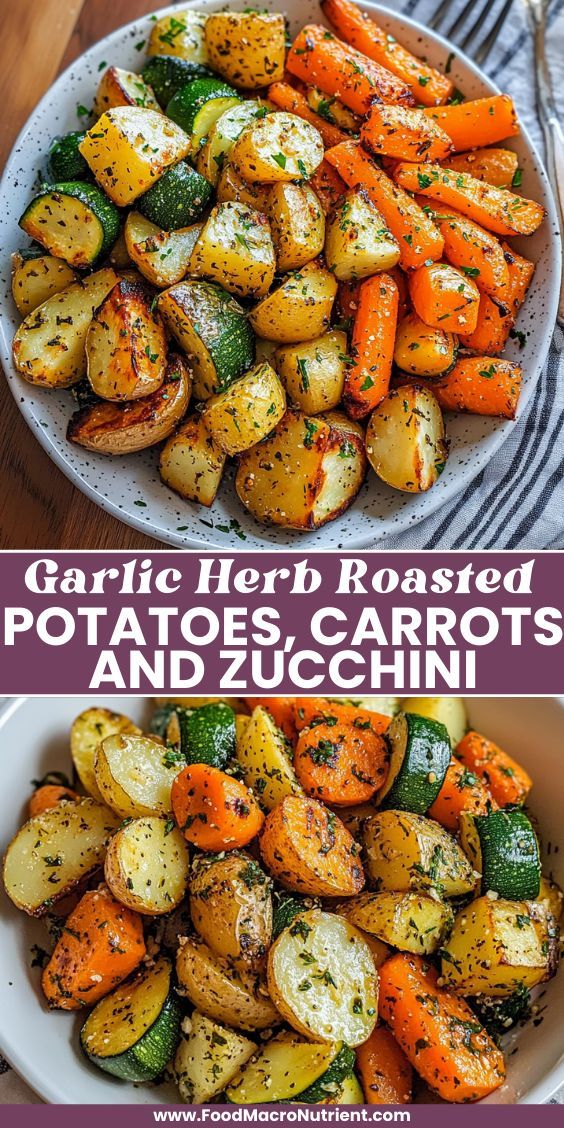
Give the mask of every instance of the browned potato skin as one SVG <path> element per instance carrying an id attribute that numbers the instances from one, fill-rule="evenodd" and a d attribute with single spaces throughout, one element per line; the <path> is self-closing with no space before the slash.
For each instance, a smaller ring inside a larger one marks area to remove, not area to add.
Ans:
<path id="1" fill-rule="evenodd" d="M 164 381 L 161 387 L 150 395 L 128 403 L 113 403 L 105 400 L 74 413 L 67 428 L 67 439 L 95 452 L 111 455 L 121 455 L 138 451 L 157 444 L 169 436 L 186 412 L 191 394 L 191 373 L 185 361 L 177 354 L 171 353 L 168 358 Z"/>
<path id="2" fill-rule="evenodd" d="M 271 940 L 272 928 L 272 904 L 269 879 L 248 855 L 231 853 L 222 858 L 200 858 L 190 884 L 190 909 L 192 921 L 197 931 L 215 953 L 247 966 L 257 966 L 263 963 Z"/>
<path id="3" fill-rule="evenodd" d="M 100 116 L 109 109 L 120 106 L 139 106 L 160 112 L 160 108 L 151 88 L 144 82 L 141 76 L 114 66 L 109 66 L 102 75 L 97 90 L 94 105 L 94 112 L 96 116 Z"/>
<path id="4" fill-rule="evenodd" d="M 142 283 L 122 278 L 97 310 L 87 335 L 88 377 L 94 391 L 104 399 L 115 401 L 128 401 L 149 395 L 162 385 L 165 374 L 167 345 L 165 332 L 158 313 L 151 311 L 151 293 Z"/>

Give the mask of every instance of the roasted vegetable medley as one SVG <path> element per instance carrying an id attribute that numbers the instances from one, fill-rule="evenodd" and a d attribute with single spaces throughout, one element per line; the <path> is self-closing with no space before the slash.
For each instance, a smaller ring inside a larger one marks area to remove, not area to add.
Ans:
<path id="1" fill-rule="evenodd" d="M 515 418 L 522 376 L 520 366 L 502 357 L 508 336 L 525 337 L 514 325 L 535 269 L 507 240 L 535 232 L 544 219 L 544 207 L 522 195 L 517 156 L 498 144 L 520 132 L 512 99 L 502 94 L 466 102 L 449 77 L 412 55 L 348 0 L 321 0 L 327 25 L 307 25 L 288 45 L 283 15 L 251 9 L 204 14 L 188 10 L 154 19 L 140 74 L 110 64 L 100 77 L 89 128 L 54 139 L 49 152 L 49 177 L 27 206 L 19 224 L 34 242 L 13 259 L 13 296 L 24 319 L 13 340 L 14 363 L 24 380 L 44 388 L 71 389 L 79 405 L 68 425 L 68 440 L 100 454 L 121 455 L 159 444 L 162 481 L 189 503 L 212 506 L 229 459 L 235 459 L 235 487 L 241 503 L 258 521 L 300 530 L 317 528 L 349 507 L 369 471 L 396 490 L 417 493 L 433 487 L 448 461 L 444 411 Z"/>
<path id="2" fill-rule="evenodd" d="M 79 1046 L 92 1065 L 126 1081 L 144 1082 L 170 1075 L 184 1102 L 282 1102 L 400 1104 L 419 1099 L 425 1086 L 447 1102 L 476 1102 L 504 1084 L 505 1068 L 502 1035 L 530 1014 L 531 991 L 557 973 L 562 892 L 542 867 L 536 825 L 526 806 L 532 780 L 510 754 L 468 727 L 462 699 L 175 698 L 158 700 L 145 734 L 127 717 L 93 706 L 75 719 L 70 734 L 73 780 L 55 772 L 38 782 L 29 802 L 28 818 L 8 847 L 3 870 L 5 890 L 17 909 L 50 922 L 52 950 L 43 952 L 41 988 L 50 1008 L 84 1012 Z"/>

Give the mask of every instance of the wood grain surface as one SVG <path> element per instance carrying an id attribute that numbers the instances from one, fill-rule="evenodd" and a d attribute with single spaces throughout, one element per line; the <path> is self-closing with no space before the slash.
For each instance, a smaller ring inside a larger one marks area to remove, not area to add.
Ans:
<path id="1" fill-rule="evenodd" d="M 158 542 L 133 530 L 106 514 L 74 487 L 43 451 L 23 421 L 5 381 L 0 379 L 0 417 L 2 421 L 0 451 L 0 549 L 147 549 L 161 546 Z M 0 116 L 0 164 L 2 168 L 18 132 L 40 98 L 62 69 L 93 43 L 121 25 L 158 7 L 156 0 L 8 0 L 3 8 L 0 44 L 0 103 L 10 111 Z"/>

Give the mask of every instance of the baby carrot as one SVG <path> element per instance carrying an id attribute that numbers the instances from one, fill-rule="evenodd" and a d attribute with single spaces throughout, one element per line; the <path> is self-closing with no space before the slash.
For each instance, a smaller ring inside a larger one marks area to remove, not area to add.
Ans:
<path id="1" fill-rule="evenodd" d="M 437 972 L 423 957 L 399 953 L 385 962 L 379 970 L 380 986 L 379 1011 L 411 1063 L 427 1084 L 447 1102 L 459 1103 L 479 1100 L 498 1088 L 505 1080 L 505 1068 L 503 1055 L 483 1028 L 466 1002 L 439 985 Z"/>
<path id="2" fill-rule="evenodd" d="M 412 1098 L 413 1080 L 412 1066 L 391 1032 L 385 1025 L 377 1025 L 368 1040 L 356 1049 L 356 1062 L 365 1098 L 367 1103 L 396 1105 L 410 1103 Z"/>
<path id="3" fill-rule="evenodd" d="M 340 722 L 354 725 L 361 731 L 368 731 L 378 734 L 382 734 L 386 732 L 391 722 L 390 717 L 365 709 L 321 698 L 295 698 L 293 707 L 296 728 L 300 733 L 304 728 L 323 723 L 334 725 Z"/>
<path id="4" fill-rule="evenodd" d="M 347 186 L 332 165 L 324 159 L 307 182 L 317 196 L 325 214 L 329 213 L 334 207 L 342 194 L 346 191 Z"/>
<path id="5" fill-rule="evenodd" d="M 371 107 L 367 118 L 360 131 L 361 143 L 374 154 L 409 161 L 443 161 L 452 151 L 452 144 L 447 134 L 429 117 L 420 109 L 389 105 L 379 104 Z"/>
<path id="6" fill-rule="evenodd" d="M 254 710 L 258 706 L 262 706 L 271 714 L 277 726 L 291 742 L 294 742 L 296 737 L 296 730 L 294 718 L 294 705 L 295 699 L 287 697 L 270 697 L 262 698 L 244 698 L 245 702 L 250 710 Z"/>
<path id="7" fill-rule="evenodd" d="M 532 780 L 524 769 L 513 759 L 494 743 L 474 731 L 469 731 L 457 746 L 456 754 L 466 768 L 476 773 L 487 785 L 491 794 L 498 804 L 503 807 L 512 804 L 523 804 L 532 786 Z"/>
<path id="8" fill-rule="evenodd" d="M 432 118 L 450 138 L 456 150 L 461 151 L 491 145 L 519 133 L 519 127 L 513 102 L 508 95 L 501 94 L 452 105 L 430 108 L 426 108 L 423 112 Z"/>
<path id="9" fill-rule="evenodd" d="M 535 264 L 520 255 L 506 243 L 502 243 L 502 249 L 505 256 L 509 274 L 509 285 L 506 297 L 514 317 L 523 303 L 534 274 Z"/>
<path id="10" fill-rule="evenodd" d="M 350 187 L 362 186 L 383 217 L 386 225 L 398 241 L 400 248 L 400 265 L 404 271 L 414 270 L 428 260 L 435 261 L 441 258 L 444 245 L 442 236 L 430 218 L 409 194 L 396 184 L 374 162 L 357 142 L 347 141 L 327 151 L 326 158 Z M 409 165 L 405 167 L 426 167 Z"/>
<path id="11" fill-rule="evenodd" d="M 453 85 L 449 78 L 415 56 L 377 25 L 366 13 L 362 12 L 349 0 L 321 0 L 324 14 L 341 38 L 402 79 L 412 90 L 417 102 L 427 106 L 433 106 L 447 101 L 453 91 Z"/>
<path id="12" fill-rule="evenodd" d="M 257 835 L 265 819 L 249 789 L 237 779 L 209 765 L 196 763 L 185 767 L 173 781 L 171 796 L 173 814 L 180 829 L 187 840 L 203 850 L 216 852 L 244 847 Z"/>
<path id="13" fill-rule="evenodd" d="M 384 399 L 388 391 L 392 369 L 394 346 L 398 312 L 398 288 L 389 274 L 383 273 L 367 279 L 359 288 L 358 306 L 352 332 L 350 349 L 352 360 L 346 370 L 343 402 L 348 415 L 353 419 L 363 419 Z"/>
<path id="14" fill-rule="evenodd" d="M 460 358 L 448 373 L 433 381 L 431 387 L 443 411 L 465 412 L 489 416 L 499 416 L 511 419 L 515 417 L 522 379 L 522 372 L 519 366 L 507 360 L 490 356 Z"/>
<path id="15" fill-rule="evenodd" d="M 348 138 L 346 133 L 314 112 L 310 107 L 305 96 L 300 91 L 295 89 L 288 84 L 280 81 L 272 84 L 268 90 L 268 99 L 278 108 L 284 111 L 292 113 L 306 120 L 316 128 L 322 137 L 325 147 L 331 147 Z"/>
<path id="16" fill-rule="evenodd" d="M 406 163 L 397 164 L 394 175 L 397 184 L 409 192 L 418 192 L 462 213 L 488 230 L 501 235 L 532 234 L 541 224 L 545 216 L 544 208 L 539 204 L 504 189 L 496 188 L 465 173 L 455 173 L 438 165 Z"/>
<path id="17" fill-rule="evenodd" d="M 509 271 L 503 248 L 496 237 L 465 216 L 455 212 L 448 212 L 441 209 L 433 212 L 433 219 L 444 239 L 444 256 L 446 260 L 459 269 L 469 278 L 473 280 L 480 291 L 495 297 L 501 297 L 509 283 Z"/>
<path id="18" fill-rule="evenodd" d="M 489 810 L 497 809 L 497 805 L 481 778 L 453 757 L 449 766 L 437 798 L 427 812 L 428 816 L 438 822 L 446 829 L 454 832 L 458 831 L 460 814 L 467 812 L 474 814 L 486 814 Z"/>
<path id="19" fill-rule="evenodd" d="M 306 83 L 317 86 L 326 94 L 335 96 L 356 113 L 364 115 L 373 102 L 379 100 L 394 103 L 413 104 L 413 95 L 407 85 L 380 65 L 338 39 L 323 26 L 310 24 L 304 27 L 295 39 L 286 59 L 286 67 L 289 72 Z"/>
<path id="20" fill-rule="evenodd" d="M 44 812 L 57 806 L 62 802 L 67 801 L 78 801 L 79 797 L 77 793 L 65 786 L 53 784 L 46 784 L 37 788 L 29 799 L 28 806 L 28 811 L 30 817 Z"/>
<path id="21" fill-rule="evenodd" d="M 456 333 L 473 331 L 477 320 L 480 296 L 475 282 L 450 264 L 441 262 L 425 264 L 409 276 L 409 291 L 414 308 L 419 317 L 429 326 Z"/>
<path id="22" fill-rule="evenodd" d="M 513 151 L 501 148 L 484 148 L 451 156 L 444 162 L 444 167 L 454 171 L 468 173 L 476 179 L 484 181 L 496 187 L 507 188 L 511 186 L 518 168 L 518 157 Z"/>
<path id="23" fill-rule="evenodd" d="M 482 355 L 495 356 L 501 353 L 505 347 L 513 324 L 513 318 L 505 305 L 495 301 L 486 294 L 481 293 L 477 321 L 474 330 L 469 334 L 459 333 L 459 342 L 465 348 Z"/>
<path id="24" fill-rule="evenodd" d="M 350 806 L 369 801 L 383 785 L 387 774 L 388 750 L 383 737 L 368 729 L 360 729 L 352 723 L 339 722 L 335 725 L 326 722 L 302 731 L 298 739 L 294 757 L 295 772 L 307 795 L 334 806 Z"/>

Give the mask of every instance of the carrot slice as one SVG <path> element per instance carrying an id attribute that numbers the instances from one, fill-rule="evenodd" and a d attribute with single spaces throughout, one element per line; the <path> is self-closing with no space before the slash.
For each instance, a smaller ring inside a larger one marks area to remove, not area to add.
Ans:
<path id="1" fill-rule="evenodd" d="M 429 117 L 420 109 L 389 105 L 374 105 L 370 110 L 366 121 L 361 128 L 360 137 L 362 144 L 374 154 L 406 161 L 443 161 L 452 151 L 452 144 L 447 134 Z"/>
<path id="2" fill-rule="evenodd" d="M 68 917 L 52 955 L 42 974 L 42 989 L 50 1006 L 66 1010 L 75 1010 L 94 1003 L 107 994 L 134 970 L 146 954 L 141 916 L 115 900 L 107 888 L 103 886 L 96 890 L 86 892 Z"/>
<path id="3" fill-rule="evenodd" d="M 180 829 L 187 840 L 203 850 L 216 852 L 244 847 L 257 835 L 264 821 L 264 817 L 250 790 L 238 780 L 215 768 L 205 764 L 194 764 L 186 766 L 173 781 L 171 796 L 173 814 Z"/>
<path id="4" fill-rule="evenodd" d="M 467 174 L 453 172 L 438 165 L 427 164 L 401 163 L 396 166 L 394 177 L 397 184 L 409 192 L 418 192 L 429 198 L 437 200 L 465 215 L 488 230 L 501 235 L 532 234 L 541 224 L 545 216 L 545 209 L 534 201 L 518 196 L 504 189 L 496 188 Z"/>
<path id="5" fill-rule="evenodd" d="M 331 147 L 348 138 L 346 133 L 314 112 L 310 107 L 304 95 L 298 90 L 283 82 L 275 82 L 268 88 L 268 99 L 280 109 L 294 114 L 306 120 L 316 128 L 322 137 L 325 147 Z"/>
<path id="6" fill-rule="evenodd" d="M 408 193 L 396 184 L 373 161 L 357 142 L 348 141 L 326 152 L 326 158 L 350 187 L 363 187 L 384 218 L 386 225 L 398 241 L 400 248 L 400 265 L 404 271 L 414 270 L 428 260 L 435 261 L 441 258 L 444 245 L 443 238 L 431 219 Z"/>
<path id="7" fill-rule="evenodd" d="M 326 215 L 334 208 L 340 197 L 346 190 L 347 186 L 332 165 L 324 159 L 307 182 L 317 196 Z"/>
<path id="8" fill-rule="evenodd" d="M 359 859 L 360 849 L 338 816 L 313 799 L 299 796 L 286 797 L 267 817 L 260 838 L 261 855 L 271 874 L 286 888 L 313 896 L 352 896 L 364 887 L 364 873 Z"/>
<path id="9" fill-rule="evenodd" d="M 444 239 L 444 258 L 473 280 L 481 292 L 502 299 L 509 285 L 509 270 L 504 251 L 498 239 L 493 235 L 467 217 L 456 212 L 448 212 L 441 209 L 433 212 L 433 219 Z"/>
<path id="10" fill-rule="evenodd" d="M 507 188 L 511 186 L 518 167 L 518 157 L 513 151 L 500 148 L 486 148 L 458 154 L 450 157 L 444 163 L 444 167 L 455 171 L 467 173 L 478 179 L 500 188 Z"/>
<path id="11" fill-rule="evenodd" d="M 429 326 L 456 333 L 473 331 L 477 321 L 480 295 L 475 282 L 449 263 L 432 263 L 424 265 L 409 276 L 409 291 L 414 308 L 419 317 Z"/>
<path id="12" fill-rule="evenodd" d="M 295 39 L 286 59 L 286 67 L 288 71 L 306 83 L 315 85 L 325 93 L 336 97 L 356 113 L 364 115 L 373 102 L 379 99 L 391 103 L 413 104 L 413 96 L 409 87 L 389 71 L 350 46 L 342 42 L 320 25 L 311 24 L 304 27 Z"/>
<path id="13" fill-rule="evenodd" d="M 262 706 L 271 714 L 276 724 L 282 731 L 289 741 L 294 743 L 296 738 L 296 730 L 294 716 L 294 707 L 295 699 L 288 697 L 268 697 L 262 698 L 244 698 L 245 702 L 251 711 L 258 706 Z"/>
<path id="14" fill-rule="evenodd" d="M 477 774 L 486 784 L 495 801 L 502 807 L 512 804 L 523 804 L 532 786 L 532 781 L 529 775 L 513 758 L 491 741 L 474 731 L 469 731 L 457 746 L 456 754 L 466 768 Z"/>
<path id="15" fill-rule="evenodd" d="M 294 767 L 298 778 L 307 795 L 334 806 L 352 806 L 369 801 L 383 785 L 387 774 L 389 755 L 384 738 L 368 728 L 362 729 L 353 723 L 340 721 L 335 725 L 325 722 L 305 730 L 299 736 L 294 757 Z"/>
<path id="16" fill-rule="evenodd" d="M 28 806 L 28 812 L 30 817 L 44 812 L 57 806 L 62 802 L 67 801 L 71 801 L 75 802 L 79 800 L 79 795 L 71 789 L 65 786 L 52 784 L 46 784 L 37 788 L 29 799 Z"/>
<path id="17" fill-rule="evenodd" d="M 397 286 L 390 274 L 382 273 L 366 280 L 359 288 L 358 305 L 353 328 L 350 348 L 352 360 L 346 370 L 343 400 L 347 413 L 353 419 L 361 419 L 370 413 L 385 397 L 389 389 L 392 368 L 399 299 Z"/>
<path id="18" fill-rule="evenodd" d="M 412 1066 L 390 1030 L 385 1025 L 379 1025 L 374 1030 L 368 1040 L 356 1049 L 356 1061 L 365 1097 L 367 1103 L 396 1105 L 410 1103 L 412 1099 L 413 1079 Z"/>
<path id="19" fill-rule="evenodd" d="M 497 1089 L 505 1080 L 505 1067 L 503 1055 L 483 1028 L 466 1002 L 438 985 L 438 974 L 424 958 L 405 954 L 396 954 L 379 968 L 380 986 L 379 1013 L 388 1025 L 410 1062 L 424 1080 L 445 1101 L 456 1103 L 477 1101 Z"/>
<path id="20" fill-rule="evenodd" d="M 452 105 L 424 109 L 424 113 L 432 118 L 451 139 L 455 149 L 459 151 L 491 145 L 519 133 L 519 126 L 513 101 L 508 95 L 501 94 Z"/>
<path id="21" fill-rule="evenodd" d="M 326 17 L 343 39 L 399 77 L 412 89 L 417 102 L 427 106 L 433 106 L 447 101 L 454 89 L 452 82 L 442 73 L 415 56 L 377 25 L 366 13 L 362 12 L 349 0 L 322 0 L 321 6 Z"/>
<path id="22" fill-rule="evenodd" d="M 295 698 L 293 707 L 295 725 L 299 734 L 304 728 L 323 723 L 333 725 L 338 723 L 353 724 L 361 731 L 367 731 L 381 735 L 387 731 L 391 722 L 391 717 L 367 710 L 322 698 Z"/>
<path id="23" fill-rule="evenodd" d="M 437 798 L 427 812 L 428 816 L 441 824 L 446 829 L 456 832 L 459 826 L 459 816 L 464 812 L 475 814 L 485 814 L 498 806 L 482 780 L 453 757 L 449 766 Z"/>

